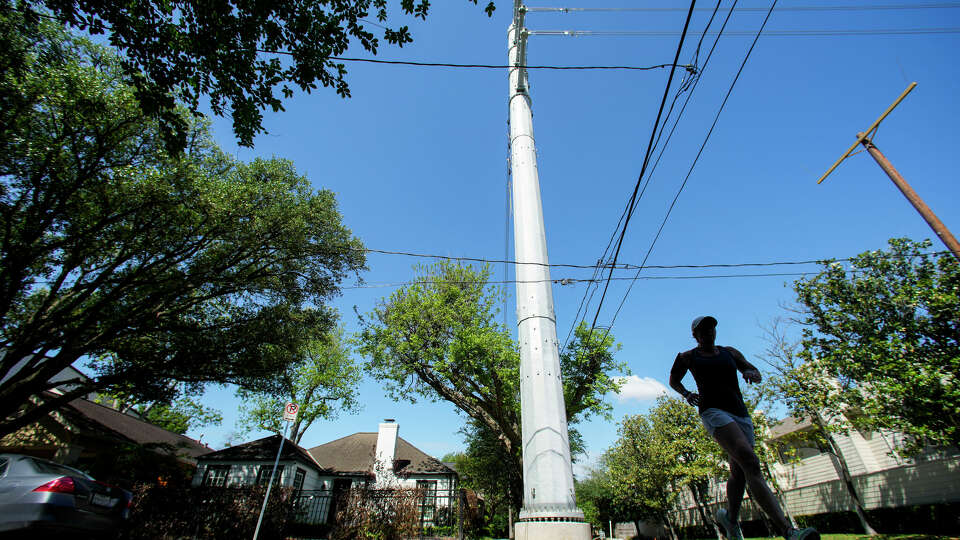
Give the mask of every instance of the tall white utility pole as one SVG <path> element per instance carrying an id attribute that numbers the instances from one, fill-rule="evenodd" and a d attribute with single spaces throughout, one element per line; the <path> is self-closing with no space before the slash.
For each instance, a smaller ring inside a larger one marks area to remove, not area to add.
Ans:
<path id="1" fill-rule="evenodd" d="M 527 31 L 524 27 L 525 8 L 520 0 L 515 0 L 513 21 L 508 33 L 510 76 L 510 138 L 514 212 L 515 258 L 527 264 L 516 264 L 518 335 L 520 350 L 520 360 L 524 489 L 523 504 L 515 530 L 517 540 L 590 540 L 590 526 L 584 520 L 584 514 L 576 505 L 553 303 L 536 158 L 527 72 L 525 68 Z"/>

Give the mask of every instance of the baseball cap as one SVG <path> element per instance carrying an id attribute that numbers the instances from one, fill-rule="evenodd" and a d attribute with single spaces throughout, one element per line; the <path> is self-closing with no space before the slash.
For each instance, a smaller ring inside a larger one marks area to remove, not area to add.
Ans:
<path id="1" fill-rule="evenodd" d="M 699 316 L 694 319 L 691 325 L 691 330 L 696 330 L 701 323 L 705 323 L 709 324 L 715 328 L 718 324 L 716 319 L 711 316 Z"/>

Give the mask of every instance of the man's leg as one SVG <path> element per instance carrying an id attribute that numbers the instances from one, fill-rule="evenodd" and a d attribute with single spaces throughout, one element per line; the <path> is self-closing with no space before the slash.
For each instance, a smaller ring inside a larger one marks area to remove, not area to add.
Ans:
<path id="1" fill-rule="evenodd" d="M 739 518 L 739 513 L 745 490 L 745 477 L 743 472 L 734 459 L 728 459 L 731 474 L 727 482 L 726 489 L 728 501 L 728 510 L 731 521 L 736 522 Z"/>
<path id="2" fill-rule="evenodd" d="M 785 534 L 790 526 L 778 502 L 763 478 L 759 461 L 741 428 L 735 421 L 714 429 L 714 438 L 741 471 L 746 485 L 750 487 L 752 497 L 772 520 L 777 528 L 780 534 Z M 736 509 L 739 511 L 739 502 L 743 496 L 743 490 L 741 486 Z M 727 501 L 732 505 L 732 498 Z M 731 514 L 734 506 L 730 506 Z M 728 498 L 730 493 L 728 484 Z"/>

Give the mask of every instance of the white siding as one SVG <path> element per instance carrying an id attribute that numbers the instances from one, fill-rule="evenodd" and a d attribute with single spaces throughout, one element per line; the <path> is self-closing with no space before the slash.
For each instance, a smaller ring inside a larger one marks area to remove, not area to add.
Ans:
<path id="1" fill-rule="evenodd" d="M 898 434 L 887 432 L 861 433 L 852 429 L 848 434 L 834 434 L 852 475 L 858 493 L 867 509 L 953 502 L 960 502 L 960 453 L 955 449 L 929 449 L 915 459 L 901 459 L 892 449 L 903 446 Z M 774 465 L 774 474 L 782 492 L 787 511 L 795 516 L 848 511 L 852 509 L 852 502 L 829 454 L 815 454 L 793 463 Z M 681 526 L 696 524 L 701 521 L 688 490 L 684 489 L 678 498 L 676 518 Z M 720 481 L 711 486 L 711 495 L 707 502 L 711 513 L 725 501 L 725 481 Z M 742 512 L 742 520 L 758 519 L 758 510 L 747 497 Z"/>
<path id="2" fill-rule="evenodd" d="M 248 461 L 217 461 L 205 462 L 201 460 L 198 464 L 196 472 L 192 481 L 192 486 L 200 486 L 208 466 L 230 466 L 226 487 L 234 487 L 254 485 L 261 467 L 272 467 L 274 462 Z M 286 461 L 282 460 L 278 463 L 284 467 L 278 484 L 287 487 L 293 487 L 296 470 L 300 468 L 306 471 L 303 489 L 324 489 L 318 486 L 321 482 L 321 478 L 315 468 L 298 461 Z"/>

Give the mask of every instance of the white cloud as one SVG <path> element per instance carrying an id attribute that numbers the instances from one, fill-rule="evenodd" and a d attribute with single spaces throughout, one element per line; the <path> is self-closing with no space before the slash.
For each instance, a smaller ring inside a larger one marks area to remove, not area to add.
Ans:
<path id="1" fill-rule="evenodd" d="M 619 378 L 622 384 L 618 399 L 621 402 L 629 400 L 647 401 L 655 399 L 661 395 L 669 392 L 666 386 L 657 380 L 651 377 L 641 377 L 634 375 Z"/>

